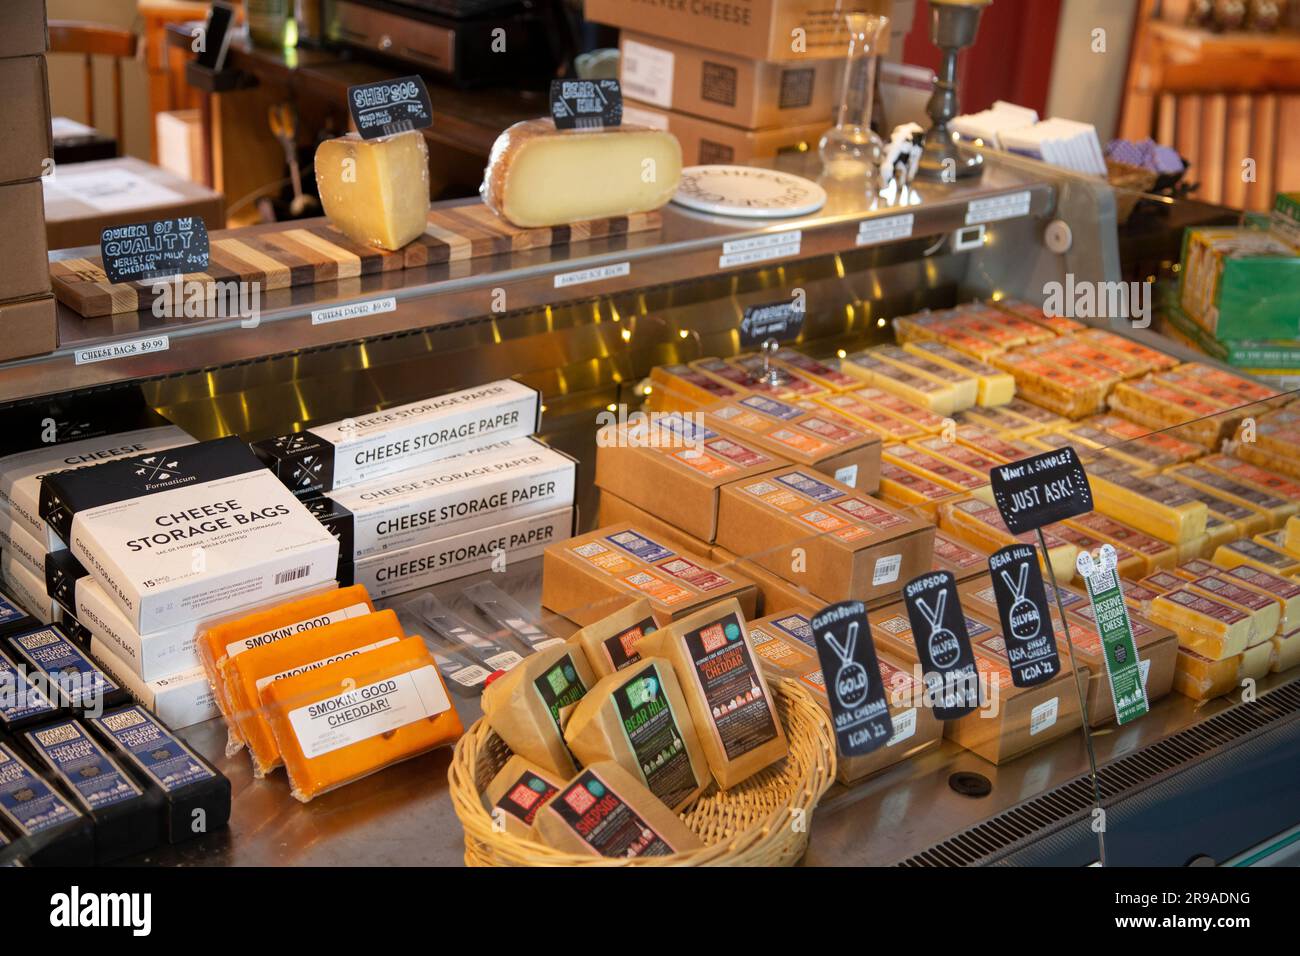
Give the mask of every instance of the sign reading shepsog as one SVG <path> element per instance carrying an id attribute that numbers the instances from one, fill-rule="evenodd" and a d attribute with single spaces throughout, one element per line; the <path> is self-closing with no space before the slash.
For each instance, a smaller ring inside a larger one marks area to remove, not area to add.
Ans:
<path id="1" fill-rule="evenodd" d="M 520 383 L 507 379 L 449 394 L 253 443 L 255 454 L 300 498 L 376 479 L 511 438 L 520 438 L 533 434 L 540 425 L 540 392 Z"/>
<path id="2" fill-rule="evenodd" d="M 138 631 L 144 633 L 243 607 L 283 592 L 333 580 L 337 566 L 339 544 L 242 442 L 232 437 L 106 462 L 92 467 L 47 476 L 42 483 L 40 513 Z"/>

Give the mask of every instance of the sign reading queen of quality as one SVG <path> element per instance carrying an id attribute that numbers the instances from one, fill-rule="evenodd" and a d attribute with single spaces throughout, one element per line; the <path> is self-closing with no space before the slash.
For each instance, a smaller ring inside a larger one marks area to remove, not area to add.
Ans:
<path id="1" fill-rule="evenodd" d="M 990 477 L 996 505 L 1009 530 L 1015 535 L 1035 530 L 1046 524 L 1093 511 L 1092 495 L 1085 471 L 1073 448 L 1067 447 L 990 469 Z"/>

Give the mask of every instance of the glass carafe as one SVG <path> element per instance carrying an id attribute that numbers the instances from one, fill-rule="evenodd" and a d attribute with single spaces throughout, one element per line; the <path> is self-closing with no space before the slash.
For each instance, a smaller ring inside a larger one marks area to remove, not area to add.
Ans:
<path id="1" fill-rule="evenodd" d="M 882 140 L 871 128 L 879 44 L 887 34 L 889 19 L 884 16 L 861 13 L 848 13 L 845 18 L 849 41 L 836 124 L 822 136 L 818 147 L 826 173 L 835 178 L 868 177 L 873 184 L 879 182 L 879 168 L 884 148 Z"/>

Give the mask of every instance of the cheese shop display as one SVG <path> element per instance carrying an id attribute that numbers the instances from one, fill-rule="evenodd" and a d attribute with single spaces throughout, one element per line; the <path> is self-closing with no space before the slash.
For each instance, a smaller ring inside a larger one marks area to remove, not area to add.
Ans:
<path id="1" fill-rule="evenodd" d="M 553 120 L 547 118 L 521 121 L 505 130 L 492 146 L 480 193 L 486 205 L 509 222 L 522 227 L 558 226 L 588 220 L 625 216 L 659 209 L 673 197 L 682 173 L 682 150 L 675 137 L 666 131 L 628 124 L 606 129 L 557 129 Z M 646 176 L 646 168 L 654 169 L 653 176 Z"/>
<path id="2" fill-rule="evenodd" d="M 315 155 L 315 176 L 323 210 L 335 227 L 358 244 L 396 251 L 424 232 L 429 208 L 429 156 L 424 135 L 418 129 L 372 139 L 364 139 L 355 133 L 325 141 L 317 147 Z"/>

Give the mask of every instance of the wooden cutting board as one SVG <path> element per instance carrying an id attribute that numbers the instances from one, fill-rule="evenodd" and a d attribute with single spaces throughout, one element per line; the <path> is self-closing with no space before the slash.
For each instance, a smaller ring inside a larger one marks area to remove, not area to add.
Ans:
<path id="1" fill-rule="evenodd" d="M 424 234 L 396 252 L 359 245 L 335 230 L 325 218 L 289 222 L 268 230 L 223 230 L 211 233 L 209 270 L 186 276 L 185 280 L 260 282 L 262 292 L 382 272 L 464 260 L 515 251 L 562 246 L 584 240 L 658 229 L 662 221 L 658 212 L 582 222 L 560 227 L 527 229 L 511 226 L 480 203 L 431 209 Z M 52 285 L 57 299 L 86 318 L 150 309 L 157 279 L 115 284 L 108 282 L 99 256 L 58 260 L 50 263 Z"/>

